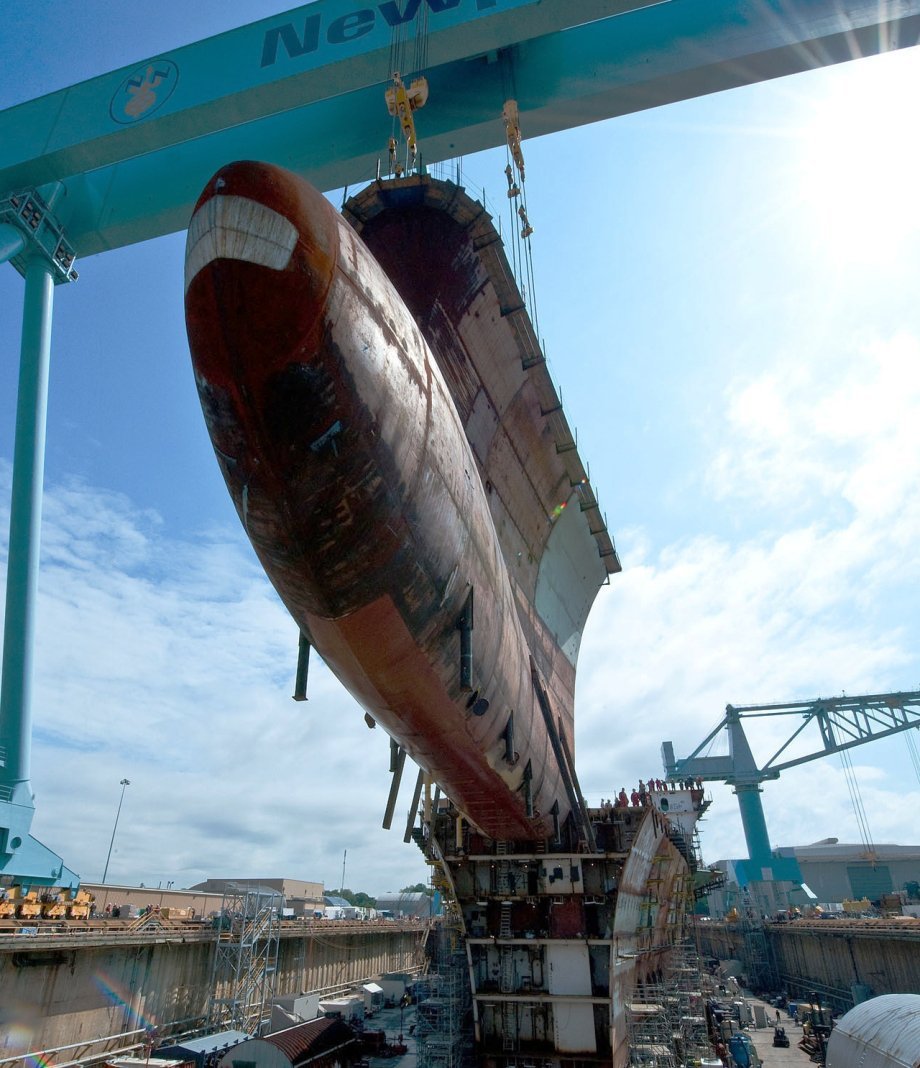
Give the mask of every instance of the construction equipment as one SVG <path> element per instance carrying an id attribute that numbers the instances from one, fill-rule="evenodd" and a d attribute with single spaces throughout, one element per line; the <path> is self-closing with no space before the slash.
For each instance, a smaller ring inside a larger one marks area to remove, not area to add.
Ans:
<path id="1" fill-rule="evenodd" d="M 0 887 L 0 919 L 15 918 L 16 912 L 22 893 L 21 887 L 14 886 L 7 889 Z"/>
<path id="2" fill-rule="evenodd" d="M 71 887 L 30 889 L 16 884 L 5 889 L 0 886 L 0 919 L 18 919 L 32 922 L 41 920 L 48 921 L 58 921 L 66 919 L 89 919 L 95 897 L 83 889 L 75 891 Z"/>
<path id="3" fill-rule="evenodd" d="M 832 1027 L 832 1017 L 830 1009 L 822 1006 L 818 994 L 812 991 L 809 1002 L 799 1003 L 797 1007 L 797 1017 L 803 1028 L 803 1036 L 797 1045 L 813 1060 L 823 1062 L 824 1054 Z"/>
<path id="4" fill-rule="evenodd" d="M 64 894 L 48 892 L 44 892 L 40 895 L 41 903 L 41 918 L 48 920 L 62 920 L 66 918 L 69 903 Z"/>
<path id="5" fill-rule="evenodd" d="M 89 919 L 95 899 L 94 895 L 83 889 L 80 889 L 75 892 L 69 890 L 65 892 L 69 903 L 67 915 L 72 919 Z"/>
<path id="6" fill-rule="evenodd" d="M 394 84 L 384 92 L 389 114 L 398 119 L 409 153 L 409 167 L 414 166 L 417 153 L 417 138 L 413 113 L 425 105 L 428 98 L 428 81 L 423 77 L 413 79 L 407 88 L 399 72 L 394 70 L 392 78 Z M 391 158 L 395 149 L 391 146 Z"/>
<path id="7" fill-rule="evenodd" d="M 24 919 L 38 919 L 42 917 L 43 903 L 40 898 L 39 892 L 35 890 L 31 890 L 26 893 L 19 903 L 16 910 L 17 918 Z"/>

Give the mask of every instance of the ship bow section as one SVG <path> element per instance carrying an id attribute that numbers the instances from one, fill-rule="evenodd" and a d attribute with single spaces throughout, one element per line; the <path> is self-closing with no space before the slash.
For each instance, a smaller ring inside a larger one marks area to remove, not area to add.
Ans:
<path id="1" fill-rule="evenodd" d="M 481 828 L 492 835 L 540 838 L 569 810 L 569 800 L 535 690 L 529 650 L 479 472 L 449 389 L 410 311 L 364 244 L 321 194 L 296 176 L 265 164 L 237 163 L 224 168 L 208 183 L 191 220 L 187 250 L 186 314 L 197 387 L 217 458 L 245 529 L 267 573 L 301 629 L 356 698 Z M 463 620 L 472 624 L 471 672 L 461 669 Z"/>

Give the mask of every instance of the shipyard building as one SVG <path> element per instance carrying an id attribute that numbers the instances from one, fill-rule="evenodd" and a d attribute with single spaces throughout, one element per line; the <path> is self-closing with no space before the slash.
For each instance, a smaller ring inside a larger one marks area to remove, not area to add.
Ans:
<path id="1" fill-rule="evenodd" d="M 798 863 L 803 883 L 812 896 L 800 891 L 798 897 L 790 896 L 789 905 L 800 905 L 810 902 L 831 905 L 849 901 L 867 900 L 875 903 L 887 896 L 901 894 L 907 902 L 920 901 L 920 845 L 875 844 L 870 852 L 863 843 L 841 843 L 835 837 L 803 846 L 784 846 L 773 851 L 775 856 L 794 859 Z M 725 887 L 712 892 L 708 898 L 712 917 L 723 916 L 738 903 L 739 894 L 752 887 L 745 875 L 747 861 L 723 860 L 712 865 L 725 873 Z M 908 903 L 904 911 L 912 911 Z"/>

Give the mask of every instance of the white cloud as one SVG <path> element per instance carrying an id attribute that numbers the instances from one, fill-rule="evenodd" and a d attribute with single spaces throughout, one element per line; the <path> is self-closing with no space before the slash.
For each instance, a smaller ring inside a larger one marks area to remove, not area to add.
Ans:
<path id="1" fill-rule="evenodd" d="M 785 361 L 727 389 L 723 436 L 705 485 L 724 509 L 745 511 L 750 518 L 742 538 L 697 534 L 655 550 L 646 531 L 618 538 L 626 569 L 599 598 L 582 645 L 576 718 L 580 778 L 588 796 L 606 796 L 639 779 L 661 774 L 660 741 L 673 740 L 678 758 L 689 754 L 721 718 L 725 704 L 802 700 L 843 691 L 853 694 L 916 687 L 920 681 L 914 641 L 917 567 L 915 546 L 920 538 L 920 514 L 916 491 L 920 469 L 920 343 L 904 335 L 836 355 L 844 368 L 832 382 L 816 359 L 807 365 Z M 765 804 L 774 844 L 798 844 L 831 835 L 858 841 L 858 829 L 838 766 L 826 758 L 765 785 Z M 905 815 L 903 738 L 874 743 L 859 751 L 875 840 L 916 838 Z M 704 845 L 707 857 L 744 855 L 735 799 L 725 787 L 714 788 L 718 803 L 706 825 Z M 798 724 L 793 720 L 747 721 L 757 763 L 763 764 Z M 877 767 L 893 763 L 901 769 L 897 782 Z M 813 736 L 807 749 L 821 745 Z"/>
<path id="2" fill-rule="evenodd" d="M 868 341 L 826 354 L 785 356 L 775 367 L 755 378 L 733 382 L 727 391 L 726 441 L 718 451 L 709 473 L 709 489 L 718 497 L 753 501 L 756 507 L 795 508 L 814 505 L 816 495 L 838 507 L 843 502 L 872 525 L 913 505 L 909 491 L 920 477 L 920 451 L 916 429 L 920 403 L 920 339 L 904 333 L 889 339 Z"/>
<path id="3" fill-rule="evenodd" d="M 339 883 L 343 850 L 348 849 L 347 884 L 373 892 L 393 890 L 427 877 L 421 853 L 401 841 L 413 773 L 408 768 L 392 833 L 380 830 L 388 785 L 388 743 L 381 731 L 368 732 L 359 709 L 314 655 L 307 704 L 291 701 L 298 632 L 239 535 L 215 530 L 190 543 L 167 538 L 156 516 L 138 513 L 126 499 L 78 483 L 46 491 L 36 649 L 32 779 L 37 798 L 33 833 L 87 879 L 101 877 L 123 776 L 130 779 L 108 878 L 156 885 L 172 878 L 185 885 L 210 876 L 286 876 Z M 9 468 L 0 471 L 0 492 L 8 498 Z"/>

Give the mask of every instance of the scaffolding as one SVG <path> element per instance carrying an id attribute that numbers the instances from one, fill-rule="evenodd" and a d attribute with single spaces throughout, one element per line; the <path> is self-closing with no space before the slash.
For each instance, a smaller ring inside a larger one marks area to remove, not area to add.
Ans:
<path id="1" fill-rule="evenodd" d="M 635 1068 L 677 1068 L 711 1055 L 705 1012 L 704 977 L 699 950 L 689 933 L 689 919 L 694 909 L 696 900 L 694 872 L 699 865 L 698 840 L 695 835 L 689 840 L 669 829 L 669 836 L 688 862 L 688 869 L 673 886 L 665 928 L 669 948 L 667 952 L 667 969 L 657 982 L 639 983 L 626 1010 L 627 1037 L 631 1065 Z M 653 899 L 661 881 L 654 871 L 647 886 Z M 649 901 L 650 912 L 654 902 Z"/>
<path id="2" fill-rule="evenodd" d="M 752 911 L 749 907 L 744 910 L 740 923 L 742 938 L 742 963 L 748 987 L 755 990 L 775 990 L 779 987 L 778 972 L 771 945 L 767 938 L 763 922 L 752 915 Z"/>
<path id="3" fill-rule="evenodd" d="M 627 1036 L 631 1065 L 643 1068 L 678 1068 L 678 1061 L 673 1040 L 672 1026 L 665 1001 L 665 993 L 659 984 L 647 984 L 637 988 L 630 1003 L 626 1008 Z"/>
<path id="4" fill-rule="evenodd" d="M 208 1025 L 213 1030 L 237 1030 L 258 1036 L 269 1023 L 277 975 L 281 913 L 284 899 L 278 891 L 260 886 L 227 884 L 219 915 L 215 921 L 217 940 L 212 970 Z"/>
<path id="5" fill-rule="evenodd" d="M 434 941 L 433 963 L 434 969 L 427 977 L 429 995 L 418 1004 L 416 1014 L 416 1035 L 418 1068 L 468 1068 L 472 1061 L 471 1000 L 467 957 L 458 931 L 451 927 L 442 927 L 437 931 Z"/>
<path id="6" fill-rule="evenodd" d="M 672 949 L 669 971 L 662 982 L 639 984 L 626 1011 L 627 1038 L 630 1052 L 630 1064 L 642 1068 L 675 1068 L 711 1055 L 705 1015 L 704 979 L 699 954 L 691 941 L 684 940 Z"/>
<path id="7" fill-rule="evenodd" d="M 672 1031 L 681 1063 L 687 1063 L 712 1055 L 705 1012 L 706 993 L 703 988 L 709 977 L 704 978 L 700 955 L 694 943 L 687 938 L 675 948 L 672 981 L 673 990 L 667 1001 L 672 1024 Z"/>

